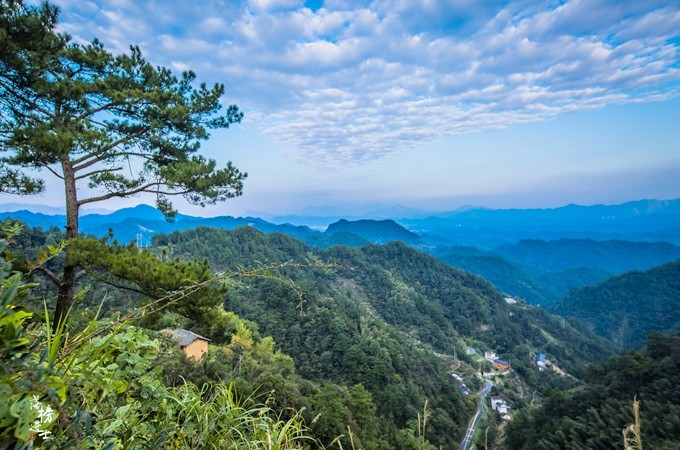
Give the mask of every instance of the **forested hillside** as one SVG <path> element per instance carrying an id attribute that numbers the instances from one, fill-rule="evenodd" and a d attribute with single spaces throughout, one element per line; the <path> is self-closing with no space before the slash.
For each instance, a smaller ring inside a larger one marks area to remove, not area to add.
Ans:
<path id="1" fill-rule="evenodd" d="M 433 257 L 398 242 L 354 248 L 340 246 L 316 250 L 286 235 L 263 233 L 249 226 L 230 231 L 202 228 L 155 237 L 152 252 L 162 265 L 205 258 L 205 264 L 197 264 L 225 274 L 251 273 L 244 282 L 229 278 L 223 309 L 236 312 L 204 314 L 202 309 L 173 309 L 162 315 L 145 319 L 146 325 L 156 329 L 181 325 L 213 339 L 215 350 L 199 365 L 177 354 L 157 363 L 164 367 L 165 384 L 185 379 L 198 384 L 229 379 L 243 396 L 258 391 L 274 410 L 300 409 L 318 440 L 327 443 L 341 435 L 346 445 L 348 424 L 356 441 L 366 448 L 418 448 L 418 418 L 428 400 L 429 423 L 424 436 L 433 446 L 456 447 L 474 407 L 471 401 L 459 392 L 459 383 L 449 374 L 454 366 L 473 390 L 482 384 L 476 373 L 485 366 L 464 353 L 467 347 L 494 352 L 512 362 L 513 371 L 498 381 L 497 387 L 518 411 L 535 403 L 555 388 L 565 389 L 586 375 L 586 364 L 611 356 L 612 349 L 588 332 L 522 303 L 508 305 L 494 287 L 479 277 L 445 265 Z M 59 231 L 27 230 L 13 243 L 18 252 L 34 258 L 39 248 L 57 241 Z M 148 250 L 110 246 L 111 263 L 101 257 L 98 264 L 109 271 L 123 270 L 112 264 L 115 259 L 153 255 Z M 106 308 L 134 308 L 142 299 L 134 292 L 120 296 L 118 290 L 108 290 Z M 552 365 L 572 376 L 538 373 L 532 359 L 540 352 L 548 355 Z M 80 257 L 101 253 L 103 242 L 86 240 L 78 246 Z M 80 283 L 95 297 L 107 292 L 100 281 L 86 277 Z M 97 305 L 84 298 L 84 304 Z"/>
<path id="2" fill-rule="evenodd" d="M 655 331 L 667 333 L 680 331 L 680 260 L 644 271 L 632 271 L 610 279 L 596 286 L 582 288 L 574 291 L 559 301 L 547 307 L 550 311 L 568 318 L 576 318 L 584 322 L 596 333 L 612 341 L 621 349 L 638 349 L 643 346 L 650 332 Z"/>
<path id="3" fill-rule="evenodd" d="M 432 257 L 397 241 L 383 246 L 370 245 L 360 248 L 336 247 L 313 250 L 298 241 L 280 234 L 267 235 L 249 227 L 228 231 L 204 228 L 154 237 L 154 244 L 159 251 L 181 257 L 205 256 L 216 271 L 229 270 L 236 265 L 243 267 L 276 265 L 303 293 L 301 298 L 287 286 L 270 279 L 254 279 L 245 285 L 230 286 L 225 307 L 258 324 L 259 334 L 273 336 L 283 352 L 292 356 L 299 374 L 311 380 L 329 380 L 341 384 L 362 384 L 371 395 L 382 423 L 389 418 L 398 428 L 412 424 L 425 400 L 429 401 L 431 416 L 427 436 L 431 443 L 451 448 L 460 438 L 472 407 L 458 391 L 459 384 L 449 375 L 452 367 L 465 376 L 465 381 L 473 389 L 480 387 L 479 368 L 488 366 L 465 354 L 466 346 L 473 346 L 478 352 L 493 351 L 512 361 L 514 371 L 501 381 L 516 407 L 521 407 L 553 385 L 571 384 L 571 378 L 547 374 L 540 378 L 533 362 L 533 354 L 546 352 L 557 367 L 576 377 L 583 376 L 587 362 L 605 359 L 613 351 L 604 341 L 546 314 L 543 310 L 520 304 L 509 306 L 491 284 L 478 277 L 443 264 Z M 332 271 L 297 267 L 297 263 L 316 265 L 320 261 L 337 265 Z"/>
<path id="4" fill-rule="evenodd" d="M 552 241 L 534 240 L 524 240 L 512 245 L 505 245 L 497 248 L 493 251 L 515 263 L 524 265 L 526 269 L 536 273 L 563 271 L 576 268 L 597 268 L 615 274 L 631 270 L 644 270 L 680 258 L 680 247 L 666 242 L 641 242 L 614 240 L 600 241 L 589 239 L 560 239 Z"/>
<path id="5" fill-rule="evenodd" d="M 639 352 L 627 352 L 604 363 L 590 367 L 582 384 L 569 391 L 556 390 L 546 397 L 540 407 L 523 411 L 515 417 L 508 427 L 506 444 L 510 450 L 562 449 L 571 450 L 624 449 L 622 430 L 634 422 L 632 406 L 635 397 L 640 401 L 641 437 L 645 448 L 659 450 L 675 450 L 680 443 L 680 392 L 677 388 L 680 383 L 680 335 L 663 336 L 657 333 L 650 336 L 647 346 Z"/>
<path id="6" fill-rule="evenodd" d="M 644 270 L 657 265 L 672 261 L 680 257 L 680 247 L 663 242 L 599 241 L 591 240 L 562 239 L 554 241 L 532 240 L 523 240 L 515 244 L 502 246 L 490 251 L 485 251 L 472 247 L 438 247 L 429 250 L 444 262 L 482 276 L 504 292 L 521 298 L 531 304 L 538 304 L 545 306 L 567 295 L 571 290 L 600 283 L 615 275 L 631 270 Z"/>
<path id="7" fill-rule="evenodd" d="M 542 335 L 541 329 L 554 333 L 568 333 L 572 345 L 581 342 L 584 349 L 590 347 L 590 354 L 581 357 L 573 355 L 574 363 L 600 358 L 608 353 L 601 343 L 568 327 L 564 327 L 537 308 L 519 307 L 513 311 L 492 285 L 479 277 L 443 264 L 435 258 L 396 241 L 384 246 L 369 245 L 358 249 L 339 246 L 324 250 L 314 250 L 291 238 L 279 234 L 266 235 L 250 228 L 242 228 L 228 232 L 212 229 L 200 228 L 195 230 L 155 237 L 154 243 L 161 248 L 169 249 L 175 255 L 194 255 L 207 258 L 215 270 L 224 270 L 233 264 L 272 263 L 284 263 L 314 260 L 330 261 L 348 269 L 338 270 L 324 278 L 306 279 L 306 272 L 297 272 L 294 281 L 321 293 L 340 289 L 374 316 L 392 325 L 438 350 L 452 353 L 455 345 L 463 346 L 462 338 L 468 338 L 507 351 L 526 340 L 535 339 L 534 345 L 550 344 Z"/>

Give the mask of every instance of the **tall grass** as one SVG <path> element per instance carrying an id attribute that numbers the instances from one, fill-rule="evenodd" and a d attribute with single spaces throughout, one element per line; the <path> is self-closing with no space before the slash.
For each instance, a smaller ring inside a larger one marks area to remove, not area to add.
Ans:
<path id="1" fill-rule="evenodd" d="M 635 398 L 633 402 L 633 407 L 634 423 L 623 429 L 624 450 L 643 450 L 643 446 L 641 437 L 640 416 L 640 402 Z"/>

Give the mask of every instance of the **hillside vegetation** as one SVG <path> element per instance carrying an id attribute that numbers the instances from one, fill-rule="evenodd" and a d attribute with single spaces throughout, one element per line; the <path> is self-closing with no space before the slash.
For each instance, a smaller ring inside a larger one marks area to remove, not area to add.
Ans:
<path id="1" fill-rule="evenodd" d="M 587 324 L 595 333 L 608 339 L 622 349 L 638 349 L 643 346 L 650 332 L 655 331 L 667 333 L 680 331 L 680 260 L 643 271 L 631 271 L 608 280 L 595 286 L 582 288 L 574 291 L 559 301 L 548 306 L 549 311 L 568 318 L 576 318 Z"/>
<path id="2" fill-rule="evenodd" d="M 556 390 L 546 397 L 542 405 L 535 409 L 527 409 L 517 415 L 508 426 L 506 444 L 510 450 L 530 449 L 601 450 L 623 448 L 622 430 L 633 422 L 632 404 L 635 397 L 641 402 L 641 434 L 644 448 L 659 450 L 676 450 L 680 441 L 680 392 L 677 388 L 680 383 L 680 335 L 663 336 L 659 334 L 652 334 L 645 348 L 638 352 L 628 352 L 612 358 L 604 364 L 590 366 L 582 385 L 567 391 Z"/>
<path id="3" fill-rule="evenodd" d="M 273 336 L 284 353 L 291 355 L 300 374 L 313 380 L 331 380 L 337 383 L 361 383 L 373 396 L 379 417 L 390 418 L 400 427 L 414 420 L 425 399 L 429 400 L 433 412 L 428 437 L 434 444 L 451 446 L 461 437 L 471 405 L 462 400 L 448 366 L 457 354 L 462 370 L 468 374 L 465 381 L 474 388 L 481 386 L 478 373 L 480 363 L 465 355 L 466 346 L 473 346 L 480 352 L 491 350 L 513 361 L 513 395 L 519 407 L 555 382 L 564 383 L 570 379 L 537 377 L 532 355 L 545 351 L 559 367 L 576 376 L 583 375 L 587 362 L 606 359 L 613 349 L 584 329 L 579 329 L 550 316 L 540 309 L 520 304 L 508 305 L 492 285 L 478 277 L 443 264 L 433 257 L 397 242 L 382 246 L 370 245 L 360 248 L 336 247 L 314 250 L 289 237 L 277 234 L 265 235 L 251 228 L 241 228 L 231 231 L 200 228 L 195 230 L 156 237 L 154 242 L 160 250 L 182 255 L 205 256 L 216 271 L 226 270 L 234 264 L 249 267 L 255 260 L 261 265 L 276 264 L 304 293 L 300 299 L 288 288 L 270 280 L 253 280 L 245 286 L 233 286 L 227 296 L 225 307 L 256 323 L 261 334 Z M 326 261 L 338 265 L 333 271 L 309 271 L 294 266 L 299 261 Z"/>
<path id="4" fill-rule="evenodd" d="M 162 313 L 146 316 L 140 324 L 153 329 L 184 327 L 213 339 L 208 357 L 198 364 L 179 353 L 166 353 L 152 364 L 162 369 L 163 385 L 172 387 L 184 379 L 200 388 L 227 381 L 236 393 L 246 399 L 245 410 L 265 401 L 273 418 L 302 420 L 319 444 L 339 443 L 351 449 L 351 440 L 362 448 L 452 448 L 458 445 L 474 408 L 474 399 L 459 393 L 460 384 L 450 373 L 456 371 L 473 391 L 482 386 L 480 371 L 490 371 L 490 364 L 465 354 L 468 346 L 482 353 L 490 350 L 511 362 L 513 371 L 496 379 L 496 388 L 518 411 L 531 406 L 555 389 L 565 390 L 587 375 L 587 363 L 604 360 L 613 353 L 613 348 L 586 329 L 547 314 L 544 310 L 521 303 L 509 305 L 492 285 L 479 277 L 444 264 L 433 257 L 399 242 L 355 248 L 340 246 L 316 250 L 284 234 L 265 234 L 250 226 L 228 231 L 206 227 L 154 237 L 154 247 L 148 250 L 84 239 L 77 247 L 80 256 L 106 253 L 91 267 L 92 275 L 111 273 L 122 275 L 128 270 L 116 260 L 149 266 L 139 276 L 152 284 L 153 271 L 190 264 L 201 278 L 216 273 L 226 280 L 226 295 L 221 287 L 212 293 L 218 307 L 211 307 L 207 297 L 196 297 L 201 303 L 172 306 Z M 79 307 L 95 307 L 106 294 L 104 316 L 116 317 L 116 311 L 132 310 L 145 303 L 143 294 L 104 287 L 106 279 L 82 277 L 80 287 L 89 289 Z M 14 254 L 38 255 L 37 249 L 59 239 L 58 229 L 48 231 L 28 230 L 16 238 Z M 553 366 L 569 375 L 538 371 L 533 362 L 537 353 L 546 353 Z M 26 302 L 49 298 L 49 285 L 40 284 Z M 422 437 L 417 430 L 427 402 L 428 424 Z M 238 273 L 247 275 L 244 281 L 233 277 Z M 162 343 L 161 335 L 150 335 Z"/>

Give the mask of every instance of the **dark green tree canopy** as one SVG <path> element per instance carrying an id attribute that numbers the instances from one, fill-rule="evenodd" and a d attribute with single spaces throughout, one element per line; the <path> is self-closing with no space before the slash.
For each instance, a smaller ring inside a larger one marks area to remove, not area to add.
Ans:
<path id="1" fill-rule="evenodd" d="M 26 6 L 22 0 L 0 0 L 0 192 L 24 195 L 42 192 L 45 185 L 39 173 L 46 171 L 63 181 L 67 216 L 66 236 L 70 241 L 78 237 L 79 210 L 82 205 L 146 192 L 156 194 L 158 207 L 170 219 L 175 213 L 168 196 L 181 195 L 194 205 L 213 204 L 241 194 L 245 175 L 229 162 L 224 168 L 218 168 L 216 162 L 198 154 L 201 142 L 209 137 L 208 129 L 226 128 L 244 118 L 236 105 L 222 107 L 223 85 L 198 84 L 194 72 L 186 71 L 179 76 L 162 67 L 155 67 L 143 57 L 139 48 L 132 45 L 129 54 L 113 55 L 97 40 L 87 45 L 72 43 L 69 36 L 54 31 L 59 11 L 47 1 L 38 6 Z M 51 274 L 50 278 L 60 287 L 54 322 L 61 320 L 71 304 L 79 263 L 68 256 L 61 275 Z M 86 195 L 80 189 L 85 183 L 92 191 Z"/>
<path id="2" fill-rule="evenodd" d="M 201 141 L 209 138 L 208 129 L 224 128 L 241 121 L 243 115 L 235 105 L 229 105 L 221 115 L 224 85 L 196 84 L 195 74 L 189 70 L 176 77 L 169 69 L 154 66 L 143 58 L 139 48 L 132 46 L 129 54 L 113 55 L 96 40 L 87 46 L 70 43 L 68 36 L 54 32 L 56 9 L 47 4 L 34 8 L 26 6 L 21 2 L 2 0 L 2 16 L 0 78 L 1 114 L 0 145 L 2 168 L 0 186 L 2 192 L 29 194 L 41 192 L 45 187 L 43 181 L 23 169 L 46 170 L 64 181 L 67 186 L 82 183 L 101 191 L 100 195 L 74 199 L 77 206 L 116 197 L 125 197 L 144 192 L 157 193 L 161 209 L 168 213 L 172 211 L 167 195 L 182 195 L 193 204 L 215 203 L 241 194 L 244 176 L 230 163 L 218 170 L 215 162 L 197 154 Z"/>

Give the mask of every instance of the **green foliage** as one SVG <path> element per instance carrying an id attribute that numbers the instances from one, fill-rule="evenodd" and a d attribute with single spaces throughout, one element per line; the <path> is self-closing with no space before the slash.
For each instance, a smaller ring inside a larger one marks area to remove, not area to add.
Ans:
<path id="1" fill-rule="evenodd" d="M 9 155 L 3 157 L 2 190 L 19 193 L 40 192 L 44 186 L 41 180 L 31 180 L 32 185 L 19 182 L 28 180 L 21 168 L 47 169 L 57 174 L 51 166 L 58 165 L 66 186 L 80 179 L 87 180 L 90 188 L 101 188 L 105 194 L 77 201 L 77 205 L 144 192 L 155 192 L 159 197 L 159 206 L 166 214 L 173 211 L 166 195 L 182 195 L 193 204 L 214 203 L 240 194 L 245 176 L 229 163 L 225 169 L 217 169 L 214 161 L 195 154 L 211 128 L 226 128 L 241 121 L 242 114 L 235 105 L 228 106 L 224 115 L 220 114 L 224 85 L 195 85 L 195 74 L 188 70 L 178 78 L 165 68 L 157 68 L 144 59 L 138 47 L 131 47 L 130 54 L 112 55 L 96 40 L 87 45 L 70 43 L 68 36 L 54 32 L 57 15 L 56 8 L 45 5 L 38 7 L 26 6 L 20 1 L 3 1 L 1 10 L 3 50 L 0 57 L 0 88 L 2 119 L 0 123 L 0 149 Z M 137 170 L 131 176 L 123 175 L 120 165 L 130 157 L 140 158 L 140 164 L 124 165 Z"/>
<path id="2" fill-rule="evenodd" d="M 207 262 L 184 262 L 177 259 L 163 261 L 147 249 L 141 249 L 132 245 L 122 246 L 116 243 L 108 244 L 101 240 L 90 238 L 82 238 L 71 243 L 71 251 L 68 256 L 75 263 L 85 268 L 86 272 L 95 279 L 109 285 L 138 293 L 149 299 L 159 299 L 172 294 L 183 293 L 181 300 L 170 303 L 170 309 L 195 321 L 210 323 L 213 310 L 225 292 L 224 287 L 219 285 Z"/>
<path id="3" fill-rule="evenodd" d="M 655 331 L 667 333 L 680 331 L 680 260 L 653 268 L 644 272 L 634 271 L 612 278 L 596 286 L 582 288 L 573 292 L 558 302 L 549 306 L 549 310 L 564 317 L 572 317 L 581 320 L 597 334 L 610 340 L 621 349 L 633 349 L 642 347 L 650 332 Z"/>
<path id="4" fill-rule="evenodd" d="M 312 250 L 294 239 L 279 234 L 265 235 L 249 226 L 229 231 L 204 228 L 155 236 L 154 241 L 163 252 L 182 257 L 207 257 L 214 270 L 228 270 L 236 264 L 242 267 L 277 265 L 302 293 L 302 304 L 296 291 L 274 280 L 254 278 L 245 285 L 233 284 L 227 294 L 225 307 L 256 323 L 259 334 L 273 336 L 285 353 L 292 356 L 299 376 L 322 383 L 322 394 L 299 382 L 300 404 L 313 415 L 322 404 L 316 401 L 323 394 L 334 407 L 321 409 L 322 414 L 311 426 L 319 436 L 331 438 L 332 433 L 343 433 L 348 440 L 345 426 L 350 425 L 355 438 L 369 448 L 380 448 L 380 440 L 401 448 L 417 443 L 417 424 L 417 418 L 426 399 L 430 402 L 432 415 L 424 435 L 430 443 L 446 447 L 453 445 L 462 435 L 474 405 L 461 395 L 446 366 L 432 354 L 432 349 L 447 354 L 464 353 L 460 343 L 470 339 L 479 350 L 494 350 L 511 359 L 532 387 L 517 395 L 517 405 L 527 402 L 522 396 L 567 384 L 566 379 L 557 375 L 538 376 L 529 356 L 535 350 L 547 352 L 560 367 L 578 376 L 584 373 L 585 362 L 605 359 L 613 350 L 585 329 L 579 329 L 550 316 L 542 310 L 521 305 L 509 306 L 492 286 L 480 278 L 442 264 L 435 259 L 400 243 L 359 248 L 335 247 L 325 250 Z M 366 436 L 362 427 L 354 427 L 354 413 L 340 407 L 348 398 L 343 387 L 360 385 L 369 393 L 376 408 L 377 434 Z M 319 260 L 332 262 L 338 266 L 332 270 L 301 269 L 290 262 L 312 263 Z M 294 392 L 295 388 L 287 385 L 284 392 Z M 471 386 L 477 374 L 470 373 Z M 243 382 L 251 387 L 252 377 Z"/>
<path id="5" fill-rule="evenodd" d="M 642 440 L 647 448 L 677 448 L 680 443 L 680 398 L 677 387 L 680 382 L 680 335 L 665 336 L 658 334 L 652 334 L 645 349 L 639 352 L 628 352 L 608 360 L 605 364 L 591 366 L 582 384 L 568 391 L 556 390 L 546 397 L 539 408 L 526 410 L 516 416 L 507 428 L 507 442 L 509 449 L 530 449 L 553 448 L 576 449 L 618 449 L 622 447 L 621 430 L 634 421 L 630 406 L 636 396 L 640 401 Z"/>
<path id="6" fill-rule="evenodd" d="M 12 104 L 9 92 L 17 93 L 35 81 L 35 73 L 45 67 L 47 59 L 63 46 L 65 38 L 53 32 L 57 16 L 56 7 L 45 3 L 37 7 L 25 7 L 22 1 L 4 0 L 0 4 L 0 74 L 0 110 L 2 117 L 1 123 L 3 128 L 8 125 Z M 4 164 L 0 168 L 0 192 L 5 192 L 22 195 L 38 192 L 44 189 L 44 182 Z M 23 112 L 28 115 L 28 111 Z"/>
<path id="7" fill-rule="evenodd" d="M 171 351 L 147 332 L 123 323 L 109 324 L 92 321 L 86 329 L 72 337 L 64 336 L 58 328 L 54 337 L 41 326 L 26 330 L 26 321 L 30 315 L 17 310 L 11 305 L 19 288 L 20 275 L 10 273 L 11 267 L 4 259 L 0 259 L 0 335 L 2 339 L 0 385 L 0 448 L 168 448 L 291 449 L 316 444 L 307 432 L 301 413 L 291 413 L 287 419 L 279 419 L 269 406 L 241 402 L 230 384 L 207 384 L 200 388 L 189 382 L 176 387 L 166 387 L 162 381 L 162 366 L 158 364 L 159 357 Z M 49 339 L 64 339 L 64 345 L 56 346 Z M 6 241 L 0 241 L 0 254 L 4 249 Z M 54 352 L 48 351 L 48 344 L 52 345 Z"/>

